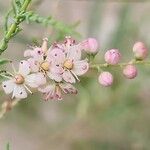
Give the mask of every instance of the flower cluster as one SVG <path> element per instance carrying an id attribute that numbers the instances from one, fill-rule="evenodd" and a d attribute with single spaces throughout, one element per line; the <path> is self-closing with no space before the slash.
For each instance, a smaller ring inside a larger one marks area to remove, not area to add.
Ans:
<path id="1" fill-rule="evenodd" d="M 9 76 L 5 76 L 9 80 L 2 82 L 2 86 L 6 94 L 12 94 L 12 99 L 14 98 L 23 99 L 27 97 L 28 93 L 32 93 L 32 88 L 35 88 L 43 94 L 45 100 L 54 99 L 61 100 L 63 94 L 77 94 L 77 89 L 72 85 L 79 81 L 79 76 L 84 75 L 88 71 L 89 67 L 88 59 L 86 58 L 83 59 L 81 55 L 83 50 L 88 51 L 90 50 L 96 53 L 97 47 L 97 42 L 94 38 L 90 38 L 77 44 L 71 37 L 66 37 L 62 43 L 54 43 L 48 48 L 48 38 L 43 39 L 43 43 L 41 47 L 32 47 L 32 49 L 27 50 L 23 53 L 26 60 L 22 60 L 19 65 L 19 69 L 20 70 L 16 71 L 14 65 L 13 67 L 14 73 L 9 73 Z"/>
<path id="2" fill-rule="evenodd" d="M 30 92 L 32 95 L 32 88 L 36 88 L 40 92 L 42 93 L 45 100 L 53 99 L 56 100 L 62 100 L 63 94 L 77 94 L 77 89 L 72 85 L 80 81 L 79 76 L 83 75 L 91 68 L 97 69 L 101 72 L 98 78 L 100 84 L 106 87 L 113 85 L 113 75 L 107 71 L 102 71 L 103 67 L 107 68 L 108 67 L 118 66 L 122 68 L 122 72 L 124 76 L 128 79 L 134 79 L 137 75 L 137 69 L 134 64 L 141 63 L 147 57 L 148 51 L 144 43 L 140 42 L 135 43 L 133 47 L 134 59 L 126 63 L 120 63 L 121 55 L 118 49 L 112 49 L 107 51 L 104 56 L 105 64 L 93 64 L 92 60 L 96 55 L 98 51 L 98 42 L 93 38 L 89 38 L 77 44 L 76 44 L 75 40 L 68 36 L 63 42 L 59 43 L 54 43 L 48 49 L 48 38 L 43 39 L 43 43 L 41 47 L 32 47 L 32 49 L 27 50 L 23 53 L 26 60 L 22 60 L 19 65 L 19 69 L 20 70 L 16 71 L 13 65 L 14 74 L 7 72 L 7 75 L 2 75 L 10 80 L 2 82 L 2 86 L 6 94 L 12 94 L 12 99 L 14 98 L 23 99 L 27 97 Z M 85 54 L 83 59 L 82 53 L 86 53 Z"/>
<path id="3" fill-rule="evenodd" d="M 110 65 L 113 66 L 117 66 L 117 65 L 122 68 L 124 77 L 126 77 L 128 79 L 132 79 L 136 77 L 138 72 L 137 69 L 134 64 L 141 62 L 146 58 L 148 54 L 148 50 L 145 45 L 144 43 L 140 42 L 136 42 L 133 47 L 134 59 L 130 61 L 127 63 L 121 63 L 119 64 L 121 58 L 121 54 L 118 49 L 114 49 L 108 50 L 105 54 L 104 58 L 106 63 L 106 65 L 103 65 L 106 67 Z M 113 82 L 113 76 L 110 72 L 104 71 L 104 72 L 102 71 L 99 76 L 98 80 L 100 84 L 106 87 L 109 86 L 111 86 Z"/>

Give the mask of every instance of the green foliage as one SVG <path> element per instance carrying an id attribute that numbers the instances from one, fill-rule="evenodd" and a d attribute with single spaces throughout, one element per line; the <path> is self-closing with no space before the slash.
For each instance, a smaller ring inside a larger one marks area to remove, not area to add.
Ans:
<path id="1" fill-rule="evenodd" d="M 63 22 L 55 20 L 52 16 L 47 17 L 43 17 L 36 13 L 32 11 L 28 11 L 30 12 L 26 12 L 25 17 L 25 19 L 28 24 L 34 22 L 42 25 L 48 27 L 46 26 L 50 26 L 57 31 L 56 34 L 59 33 L 57 36 L 57 39 L 61 39 L 60 35 L 61 36 L 64 38 L 65 35 L 71 35 L 75 36 L 80 37 L 80 34 L 79 33 L 75 31 L 75 28 L 78 26 L 79 22 L 74 23 L 76 24 L 70 25 L 64 24 Z"/>
<path id="2" fill-rule="evenodd" d="M 20 28 L 20 24 L 25 21 L 28 23 L 32 23 L 33 22 L 44 25 L 45 26 L 49 26 L 49 25 L 57 31 L 58 31 L 59 34 L 56 34 L 56 35 L 58 39 L 62 37 L 60 36 L 70 35 L 79 36 L 81 35 L 74 30 L 75 28 L 78 24 L 78 22 L 72 25 L 67 25 L 61 22 L 56 20 L 51 16 L 44 18 L 46 17 L 42 17 L 36 13 L 32 11 L 28 11 L 26 10 L 28 7 L 31 1 L 32 0 L 24 0 L 24 2 L 23 2 L 20 0 L 13 0 L 12 3 L 12 7 L 8 12 L 5 17 L 4 28 L 4 36 L 2 40 L 0 42 L 0 55 L 7 49 L 9 41 L 21 31 L 23 30 Z M 13 16 L 13 23 L 9 25 L 8 20 L 9 22 L 10 16 Z"/>
<path id="3" fill-rule="evenodd" d="M 10 60 L 4 59 L 0 59 L 0 66 L 10 62 Z"/>
<path id="4" fill-rule="evenodd" d="M 7 49 L 8 45 L 9 42 L 11 38 L 12 38 L 21 31 L 21 28 L 19 26 L 20 23 L 24 21 L 25 18 L 24 15 L 29 4 L 30 4 L 31 0 L 25 0 L 23 4 L 21 5 L 18 0 L 15 0 L 13 5 L 14 19 L 13 19 L 14 21 L 9 27 L 8 22 L 9 16 L 12 11 L 10 10 L 6 16 L 5 22 L 4 27 L 5 25 L 5 31 L 4 36 L 0 43 L 0 54 L 1 54 Z"/>

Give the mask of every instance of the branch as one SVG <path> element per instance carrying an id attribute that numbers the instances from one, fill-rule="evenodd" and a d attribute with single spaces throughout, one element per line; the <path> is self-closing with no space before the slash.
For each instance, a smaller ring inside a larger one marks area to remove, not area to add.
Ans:
<path id="1" fill-rule="evenodd" d="M 8 45 L 8 43 L 11 39 L 13 37 L 20 31 L 22 30 L 19 28 L 19 24 L 24 21 L 25 17 L 24 16 L 25 13 L 27 8 L 29 5 L 31 1 L 32 0 L 25 0 L 17 13 L 14 18 L 14 23 L 11 24 L 9 28 L 6 32 L 3 38 L 0 42 L 0 55 L 7 49 Z"/>
<path id="2" fill-rule="evenodd" d="M 148 61 L 143 61 L 136 60 L 132 61 L 123 63 L 119 63 L 115 65 L 110 65 L 106 63 L 100 64 L 91 64 L 90 68 L 93 69 L 97 69 L 98 71 L 102 69 L 100 68 L 114 67 L 122 67 L 126 66 L 130 64 L 137 65 L 150 65 L 150 60 Z"/>
<path id="3" fill-rule="evenodd" d="M 27 23 L 29 23 L 34 22 L 39 23 L 45 26 L 51 25 L 53 28 L 57 30 L 65 33 L 69 35 L 75 35 L 80 36 L 80 34 L 78 32 L 74 31 L 74 28 L 78 25 L 78 21 L 77 24 L 73 25 L 67 25 L 62 22 L 56 20 L 51 16 L 47 17 L 43 17 L 34 12 L 30 11 L 31 12 L 26 12 L 25 16 Z"/>

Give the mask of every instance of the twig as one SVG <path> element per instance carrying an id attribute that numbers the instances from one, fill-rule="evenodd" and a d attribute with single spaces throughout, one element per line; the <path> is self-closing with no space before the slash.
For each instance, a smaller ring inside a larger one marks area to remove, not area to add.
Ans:
<path id="1" fill-rule="evenodd" d="M 4 117 L 5 114 L 9 111 L 17 104 L 18 104 L 19 100 L 20 99 L 16 99 L 14 100 L 8 100 L 3 103 L 1 107 L 0 115 L 0 119 Z"/>
<path id="2" fill-rule="evenodd" d="M 19 24 L 24 21 L 25 17 L 24 19 L 24 13 L 25 13 L 27 8 L 29 5 L 31 1 L 32 0 L 25 0 L 17 14 L 15 15 L 14 19 L 14 23 L 11 24 L 9 28 L 6 32 L 3 38 L 0 42 L 0 55 L 7 49 L 9 40 L 20 31 Z"/>
<path id="3" fill-rule="evenodd" d="M 127 62 L 123 63 L 119 63 L 115 65 L 110 65 L 106 63 L 100 64 L 91 64 L 90 68 L 93 69 L 101 70 L 99 69 L 101 68 L 114 67 L 123 67 L 130 64 L 137 65 L 150 65 L 150 61 L 140 61 L 136 60 L 136 61 Z"/>

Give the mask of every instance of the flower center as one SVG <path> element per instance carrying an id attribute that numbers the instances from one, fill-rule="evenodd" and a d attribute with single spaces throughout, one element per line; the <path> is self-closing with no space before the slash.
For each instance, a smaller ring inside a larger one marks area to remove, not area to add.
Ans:
<path id="1" fill-rule="evenodd" d="M 23 84 L 25 80 L 24 81 L 24 77 L 20 74 L 19 74 L 15 76 L 15 83 L 18 84 Z"/>
<path id="2" fill-rule="evenodd" d="M 73 68 L 73 62 L 72 61 L 68 59 L 67 61 L 66 59 L 63 65 L 64 67 L 70 70 Z"/>
<path id="3" fill-rule="evenodd" d="M 45 61 L 47 62 L 43 62 L 41 65 L 41 67 L 44 71 L 48 71 L 49 70 L 49 66 L 50 66 L 49 62 Z"/>

